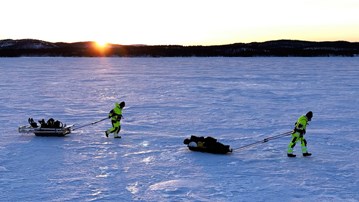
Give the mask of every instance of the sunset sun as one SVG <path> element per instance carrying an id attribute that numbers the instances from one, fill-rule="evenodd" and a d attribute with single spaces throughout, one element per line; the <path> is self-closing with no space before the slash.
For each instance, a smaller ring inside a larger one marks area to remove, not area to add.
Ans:
<path id="1" fill-rule="evenodd" d="M 95 44 L 96 42 L 96 46 L 98 46 L 100 48 L 104 48 L 109 44 L 107 42 L 103 41 L 96 41 Z"/>

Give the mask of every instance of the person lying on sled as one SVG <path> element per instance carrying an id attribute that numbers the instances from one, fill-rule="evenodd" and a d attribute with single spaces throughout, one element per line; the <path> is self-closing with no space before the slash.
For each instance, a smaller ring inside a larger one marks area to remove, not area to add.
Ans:
<path id="1" fill-rule="evenodd" d="M 214 138 L 209 136 L 205 138 L 205 137 L 190 136 L 192 137 L 189 140 L 188 138 L 184 140 L 184 144 L 186 144 L 190 150 L 194 151 L 198 151 L 211 153 L 220 154 L 225 154 L 229 152 L 232 152 L 232 150 L 229 145 L 225 145 L 217 141 L 218 140 Z"/>

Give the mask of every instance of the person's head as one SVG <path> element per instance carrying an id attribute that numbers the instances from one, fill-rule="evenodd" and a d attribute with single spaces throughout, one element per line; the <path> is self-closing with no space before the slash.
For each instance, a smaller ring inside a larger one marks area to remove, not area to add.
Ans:
<path id="1" fill-rule="evenodd" d="M 308 120 L 308 121 L 312 121 L 311 120 L 313 116 L 313 112 L 312 111 L 308 111 L 310 112 L 307 112 L 306 116 Z"/>
<path id="2" fill-rule="evenodd" d="M 125 106 L 125 102 L 121 102 L 121 103 L 116 102 L 115 105 L 115 107 L 123 109 Z"/>
<path id="3" fill-rule="evenodd" d="M 119 104 L 120 106 L 120 108 L 124 108 L 125 106 L 125 102 L 123 101 Z"/>

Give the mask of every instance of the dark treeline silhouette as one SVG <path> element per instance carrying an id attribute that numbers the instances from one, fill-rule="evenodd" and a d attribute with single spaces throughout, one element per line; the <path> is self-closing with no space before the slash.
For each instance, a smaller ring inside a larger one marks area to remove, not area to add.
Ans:
<path id="1" fill-rule="evenodd" d="M 303 56 L 307 57 L 320 56 L 359 56 L 359 42 L 336 41 L 332 42 L 316 42 L 293 40 L 282 40 L 262 42 L 244 43 L 239 43 L 226 45 L 204 46 L 191 46 L 169 45 L 125 45 L 109 44 L 105 49 L 97 48 L 94 42 L 87 42 L 65 43 L 62 42 L 54 43 L 38 40 L 30 39 L 14 40 L 9 39 L 5 40 L 0 40 L 0 57 L 8 57 L 33 56 L 40 57 L 44 56 L 57 57 L 144 57 L 216 57 L 220 56 L 229 57 L 243 57 L 266 56 L 278 56 L 282 57 L 295 56 Z"/>

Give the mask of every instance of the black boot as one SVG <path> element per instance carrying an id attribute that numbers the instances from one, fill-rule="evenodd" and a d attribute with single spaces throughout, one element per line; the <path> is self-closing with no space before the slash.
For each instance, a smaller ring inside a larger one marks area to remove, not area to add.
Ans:
<path id="1" fill-rule="evenodd" d="M 296 155 L 291 153 L 288 153 L 287 156 L 290 157 L 296 157 Z"/>
<path id="2" fill-rule="evenodd" d="M 302 154 L 304 155 L 302 156 L 307 157 L 312 155 L 312 154 L 307 152 Z"/>

